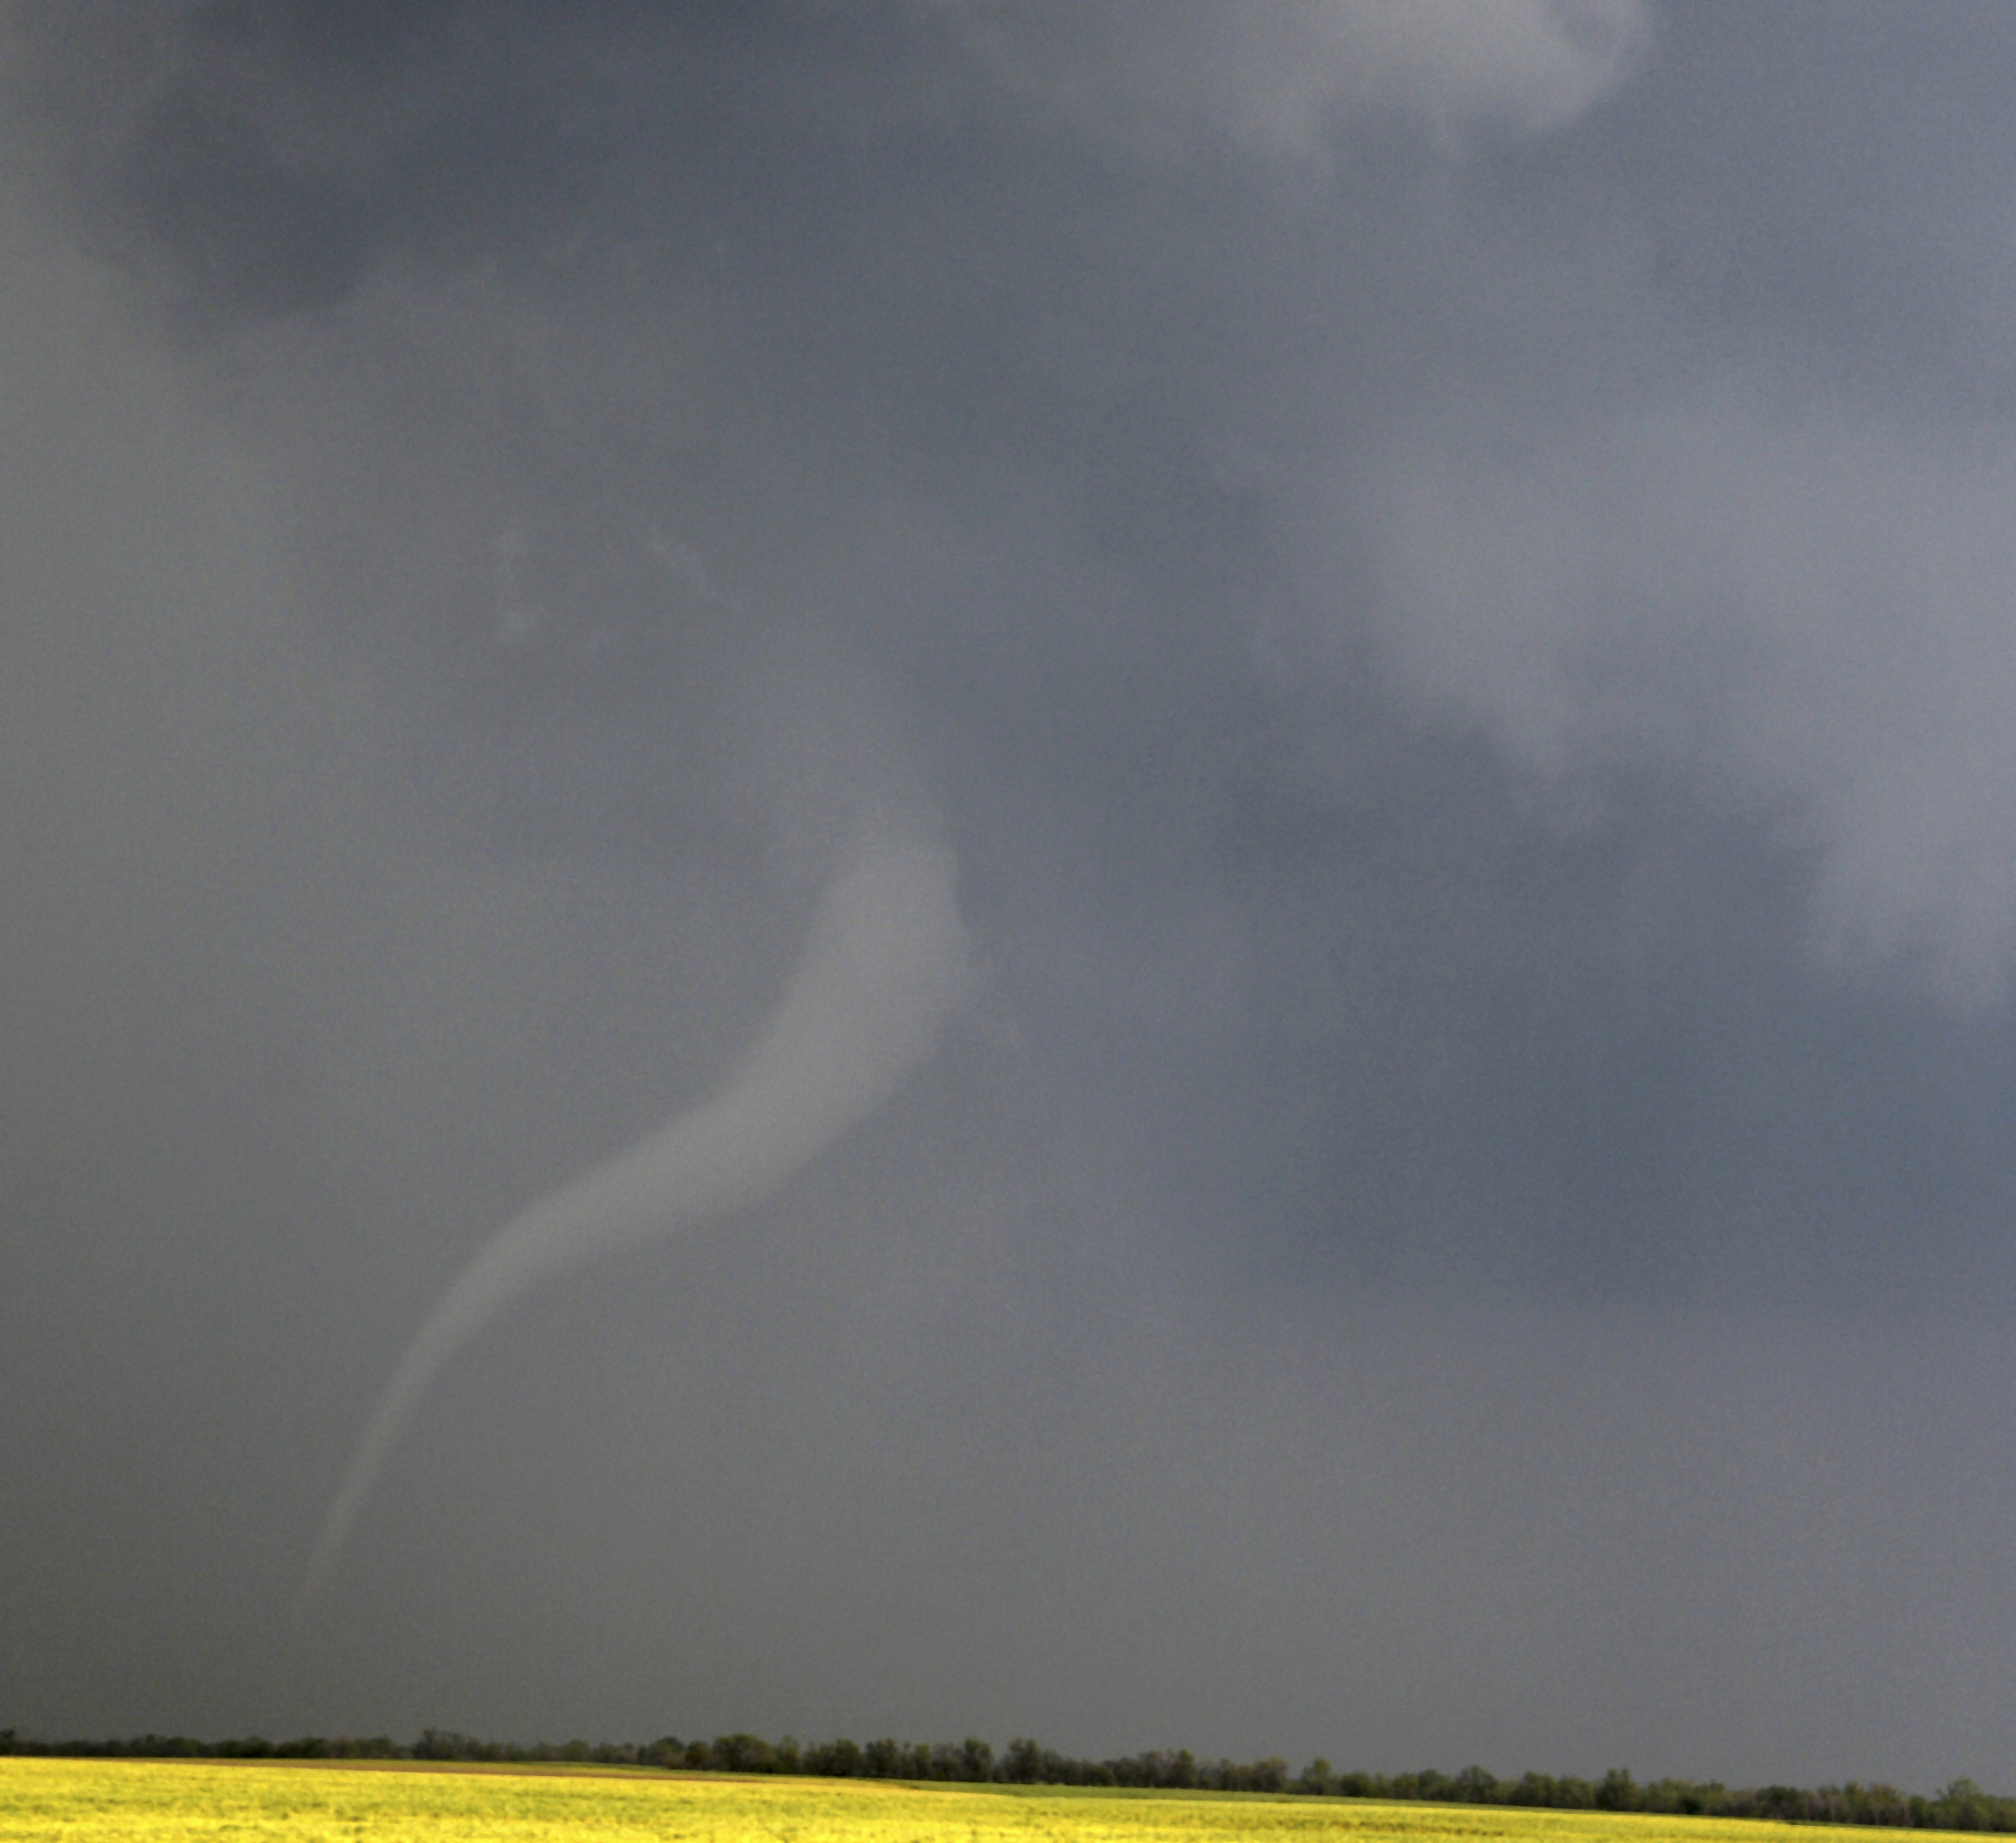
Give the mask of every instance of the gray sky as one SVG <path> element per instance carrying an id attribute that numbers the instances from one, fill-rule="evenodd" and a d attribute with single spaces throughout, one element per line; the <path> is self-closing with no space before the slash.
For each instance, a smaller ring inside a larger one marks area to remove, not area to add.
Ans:
<path id="1" fill-rule="evenodd" d="M 6 8 L 0 445 L 0 1720 L 33 1733 L 475 1731 L 502 1737 L 1027 1733 L 1080 1754 L 1164 1745 L 1366 1765 L 2016 1785 L 2013 930 L 2016 926 L 2016 18 L 2003 6 L 1529 0 L 793 0 L 678 9 L 614 0 L 16 0 Z M 833 897 L 880 825 L 957 872 L 957 907 L 855 943 L 945 982 L 830 1116 L 717 1210 L 527 1286 L 453 1352 L 412 1410 L 309 1610 L 293 1597 L 373 1405 L 430 1309 L 504 1222 L 722 1089 L 830 954 Z"/>

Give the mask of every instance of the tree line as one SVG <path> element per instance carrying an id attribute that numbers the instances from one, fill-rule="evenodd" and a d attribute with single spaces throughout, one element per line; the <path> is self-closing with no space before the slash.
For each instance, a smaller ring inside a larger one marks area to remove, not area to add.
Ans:
<path id="1" fill-rule="evenodd" d="M 1882 1784 L 1743 1788 L 1669 1778 L 1641 1783 L 1621 1768 L 1595 1780 L 1530 1773 L 1503 1780 L 1474 1765 L 1451 1776 L 1431 1769 L 1393 1775 L 1335 1770 L 1320 1757 L 1294 1775 L 1278 1756 L 1249 1762 L 1197 1758 L 1188 1749 L 1091 1760 L 1067 1756 L 1030 1738 L 1017 1738 L 999 1755 L 988 1741 L 970 1737 L 958 1743 L 768 1740 L 745 1733 L 684 1741 L 670 1735 L 646 1744 L 499 1743 L 430 1726 L 409 1745 L 384 1736 L 271 1740 L 256 1736 L 211 1742 L 150 1733 L 122 1740 L 41 1741 L 0 1728 L 0 1755 L 110 1758 L 342 1759 L 506 1763 L 571 1762 L 675 1771 L 1233 1792 L 1615 1811 L 2016 1834 L 2016 1798 L 1989 1794 L 1962 1778 L 1931 1797 Z"/>

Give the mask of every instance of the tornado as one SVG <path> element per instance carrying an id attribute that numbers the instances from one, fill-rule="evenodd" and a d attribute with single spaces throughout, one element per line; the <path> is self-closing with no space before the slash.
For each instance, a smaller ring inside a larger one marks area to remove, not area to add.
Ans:
<path id="1" fill-rule="evenodd" d="M 805 949 L 760 1034 L 718 1094 L 620 1153 L 546 1195 L 506 1224 L 463 1270 L 419 1327 L 385 1386 L 320 1530 L 301 1588 L 296 1611 L 305 1614 L 325 1585 L 378 1473 L 427 1389 L 452 1356 L 520 1296 L 585 1261 L 666 1236 L 703 1220 L 761 1203 L 884 1105 L 934 1052 L 944 1026 L 968 995 L 973 982 L 971 949 L 956 905 L 956 863 L 949 849 L 878 823 L 816 901 Z"/>

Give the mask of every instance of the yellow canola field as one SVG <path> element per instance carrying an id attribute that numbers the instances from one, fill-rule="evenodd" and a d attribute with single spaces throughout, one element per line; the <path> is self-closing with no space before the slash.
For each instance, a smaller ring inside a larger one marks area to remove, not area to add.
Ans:
<path id="1" fill-rule="evenodd" d="M 1593 1843 L 1606 1838 L 1641 1843 L 1871 1843 L 1907 1832 L 1697 1819 L 1291 1798 L 1186 1796 L 789 1779 L 738 1780 L 613 1773 L 416 1769 L 200 1762 L 150 1762 L 0 1758 L 0 1840 L 63 1838 L 66 1843 L 175 1843 L 265 1838 L 349 1843 L 472 1843 L 477 1839 L 781 1840 L 781 1843 L 987 1843 L 1041 1838 L 1080 1843 L 1229 1843 L 1240 1839 L 1344 1839 L 1348 1843 Z"/>

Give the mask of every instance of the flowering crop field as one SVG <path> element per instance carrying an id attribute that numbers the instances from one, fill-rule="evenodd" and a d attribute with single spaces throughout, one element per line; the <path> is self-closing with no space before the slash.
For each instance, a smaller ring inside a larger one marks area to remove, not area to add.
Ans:
<path id="1" fill-rule="evenodd" d="M 1607 1838 L 1654 1843 L 1787 1843 L 1791 1827 L 1760 1822 L 1237 1794 L 1201 1795 L 783 1778 L 736 1779 L 605 1769 L 426 1768 L 333 1765 L 0 1758 L 0 1840 L 64 1838 L 65 1843 L 267 1838 L 353 1842 L 455 1843 L 478 1839 L 782 1839 L 786 1843 L 978 1843 L 1041 1838 L 1078 1843 L 1229 1843 L 1239 1839 L 1449 1840 L 1464 1843 L 1593 1843 Z M 1871 1843 L 1916 1832 L 1801 1825 L 1796 1843 Z"/>

